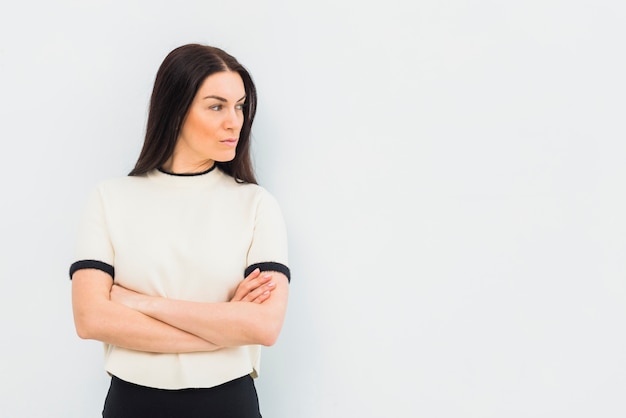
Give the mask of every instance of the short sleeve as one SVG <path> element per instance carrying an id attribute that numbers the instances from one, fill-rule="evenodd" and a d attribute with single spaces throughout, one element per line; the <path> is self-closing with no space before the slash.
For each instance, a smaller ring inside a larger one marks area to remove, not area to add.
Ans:
<path id="1" fill-rule="evenodd" d="M 87 268 L 93 268 L 101 270 L 109 274 L 114 278 L 114 252 L 107 226 L 105 209 L 101 191 L 101 188 L 97 188 L 92 191 L 88 197 L 79 223 L 75 249 L 74 262 L 70 267 L 70 279 L 75 271 Z"/>
<path id="2" fill-rule="evenodd" d="M 288 266 L 288 253 L 287 234 L 282 212 L 275 198 L 264 190 L 257 204 L 253 237 L 248 253 L 247 262 L 248 266 L 245 271 L 245 276 L 251 273 L 254 269 L 258 268 L 262 271 L 275 271 L 283 273 L 290 280 L 290 270 Z"/>

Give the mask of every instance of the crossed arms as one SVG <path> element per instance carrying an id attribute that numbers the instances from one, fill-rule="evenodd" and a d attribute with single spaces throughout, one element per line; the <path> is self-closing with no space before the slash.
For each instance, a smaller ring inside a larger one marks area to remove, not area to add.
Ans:
<path id="1" fill-rule="evenodd" d="M 286 313 L 288 294 L 288 280 L 282 273 L 254 271 L 241 282 L 230 301 L 221 303 L 202 303 L 144 295 L 114 284 L 111 275 L 96 269 L 83 269 L 75 272 L 72 279 L 72 301 L 75 325 L 80 338 L 97 340 L 124 348 L 141 351 L 163 353 L 175 353 L 213 351 L 226 347 L 252 344 L 273 345 L 277 339 Z"/>

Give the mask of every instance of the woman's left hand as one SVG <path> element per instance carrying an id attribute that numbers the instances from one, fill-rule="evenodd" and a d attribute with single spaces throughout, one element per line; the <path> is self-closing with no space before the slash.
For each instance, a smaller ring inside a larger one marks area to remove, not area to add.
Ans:
<path id="1" fill-rule="evenodd" d="M 257 268 L 248 275 L 238 286 L 233 297 L 231 298 L 230 302 L 236 302 L 240 301 L 257 303 L 260 304 L 269 299 L 271 293 L 275 288 L 275 284 L 272 280 L 272 275 L 268 273 L 261 273 L 259 269 Z"/>

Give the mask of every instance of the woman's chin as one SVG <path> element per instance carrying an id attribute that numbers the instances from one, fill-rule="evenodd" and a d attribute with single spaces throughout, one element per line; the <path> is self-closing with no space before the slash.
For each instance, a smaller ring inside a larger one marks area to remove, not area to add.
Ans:
<path id="1" fill-rule="evenodd" d="M 214 161 L 223 163 L 232 161 L 235 158 L 236 154 L 235 152 L 230 153 L 229 151 L 229 153 L 225 153 L 214 158 L 213 159 Z"/>

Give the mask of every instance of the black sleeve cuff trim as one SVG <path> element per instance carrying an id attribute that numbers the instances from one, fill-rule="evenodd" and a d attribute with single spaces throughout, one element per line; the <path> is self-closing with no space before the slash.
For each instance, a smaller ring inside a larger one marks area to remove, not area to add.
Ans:
<path id="1" fill-rule="evenodd" d="M 245 269 L 244 277 L 247 277 L 251 272 L 257 268 L 259 268 L 261 272 L 266 271 L 274 271 L 279 272 L 285 275 L 290 283 L 291 278 L 290 273 L 290 269 L 283 264 L 275 262 L 263 262 L 259 263 L 256 263 L 249 266 Z"/>
<path id="2" fill-rule="evenodd" d="M 100 261 L 94 260 L 81 260 L 74 263 L 70 266 L 70 272 L 69 270 L 70 277 L 70 281 L 74 273 L 79 270 L 84 269 L 96 269 L 104 272 L 108 274 L 114 279 L 114 267 L 106 263 Z"/>

